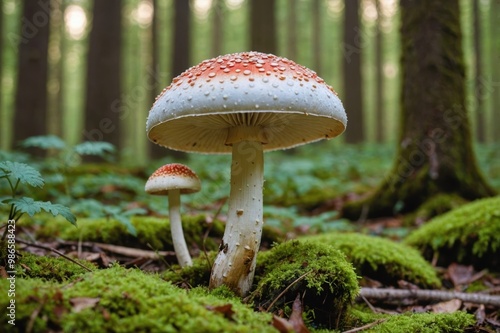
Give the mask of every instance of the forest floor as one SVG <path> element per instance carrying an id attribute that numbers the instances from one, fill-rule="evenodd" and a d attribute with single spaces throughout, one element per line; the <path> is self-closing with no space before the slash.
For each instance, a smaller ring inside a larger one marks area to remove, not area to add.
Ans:
<path id="1" fill-rule="evenodd" d="M 331 311 L 332 304 L 324 305 L 325 309 L 313 307 L 305 292 L 312 293 L 310 285 L 300 285 L 297 280 L 307 280 L 313 274 L 306 272 L 284 280 L 271 299 L 253 297 L 254 302 L 243 304 L 222 292 L 225 296 L 214 302 L 206 289 L 211 265 L 223 232 L 229 187 L 229 156 L 191 155 L 185 163 L 195 170 L 203 183 L 201 193 L 182 197 L 184 231 L 196 265 L 190 270 L 182 270 L 177 266 L 170 236 L 166 197 L 150 196 L 143 192 L 145 180 L 158 166 L 175 161 L 167 159 L 155 162 L 146 168 L 124 167 L 113 164 L 81 164 L 67 167 L 60 154 L 40 161 L 23 154 L 4 153 L 1 159 L 26 163 L 40 170 L 45 179 L 45 188 L 24 192 L 36 200 L 57 202 L 69 206 L 78 218 L 77 229 L 63 218 L 41 213 L 29 218 L 26 214 L 16 223 L 17 322 L 26 331 L 67 331 L 75 328 L 90 331 L 92 326 L 80 319 L 83 315 L 99 324 L 103 331 L 120 331 L 119 327 L 113 327 L 113 318 L 135 317 L 137 329 L 156 331 L 154 324 L 144 324 L 157 316 L 155 305 L 147 304 L 153 310 L 144 310 L 142 300 L 135 299 L 142 291 L 124 284 L 119 298 L 106 299 L 104 289 L 96 293 L 79 286 L 87 280 L 109 279 L 104 274 L 98 278 L 96 271 L 110 271 L 110 277 L 136 274 L 120 268 L 140 269 L 147 276 L 156 276 L 193 296 L 204 305 L 202 310 L 188 315 L 222 317 L 224 321 L 204 329 L 218 332 L 223 324 L 224 331 L 261 330 L 260 322 L 264 321 L 264 328 L 282 332 L 358 332 L 410 331 L 427 332 L 500 332 L 500 240 L 494 240 L 500 231 L 500 197 L 467 210 L 467 203 L 446 195 L 430 205 L 410 214 L 355 221 L 344 220 L 338 213 L 345 202 L 359 198 L 375 188 L 392 166 L 393 149 L 388 146 L 340 146 L 323 143 L 313 149 L 304 147 L 289 153 L 266 153 L 264 208 L 265 223 L 261 253 L 272 253 L 277 245 L 293 239 L 338 249 L 354 267 L 361 293 L 354 291 L 340 327 L 320 321 L 320 311 Z M 478 160 L 486 179 L 500 194 L 500 149 L 497 144 L 477 147 Z M 0 293 L 8 294 L 8 256 L 2 243 Z M 432 223 L 450 227 L 447 231 L 418 235 L 417 231 Z M 265 288 L 266 270 L 257 268 L 255 290 Z M 172 330 L 188 331 L 179 316 L 177 327 L 170 322 L 163 323 Z M 138 278 L 129 283 L 150 285 L 157 282 Z M 247 308 L 266 315 L 260 318 L 246 313 Z M 11 332 L 13 327 L 4 321 L 0 326 Z M 136 302 L 137 309 L 129 309 L 129 300 Z M 474 225 L 473 232 L 460 223 Z M 9 211 L 5 204 L 1 211 L 8 216 Z M 284 294 L 295 287 L 296 294 Z M 48 262 L 38 258 L 58 258 Z M 313 259 L 303 259 L 310 267 Z M 9 305 L 1 301 L 2 309 Z M 459 317 L 466 312 L 470 317 Z"/>

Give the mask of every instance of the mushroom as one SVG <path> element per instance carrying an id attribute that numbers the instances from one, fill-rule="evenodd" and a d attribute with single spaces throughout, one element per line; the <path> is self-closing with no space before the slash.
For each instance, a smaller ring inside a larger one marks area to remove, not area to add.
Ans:
<path id="1" fill-rule="evenodd" d="M 158 169 L 150 176 L 145 185 L 145 191 L 150 194 L 157 195 L 168 195 L 169 207 L 169 214 L 171 231 L 174 250 L 179 263 L 181 267 L 192 266 L 192 261 L 184 237 L 181 220 L 180 211 L 180 194 L 185 194 L 199 192 L 201 185 L 199 178 L 191 169 L 184 165 L 176 163 L 164 165 Z"/>
<path id="2" fill-rule="evenodd" d="M 148 137 L 151 141 L 172 149 L 189 152 L 212 153 L 232 153 L 230 194 L 228 202 L 228 218 L 220 250 L 212 268 L 210 287 L 216 287 L 224 284 L 241 296 L 245 295 L 251 287 L 263 225 L 263 151 L 288 148 L 325 138 L 332 138 L 344 132 L 347 120 L 343 106 L 335 91 L 312 71 L 285 58 L 256 52 L 245 52 L 225 55 L 205 61 L 187 70 L 176 78 L 157 98 L 149 113 L 147 124 Z"/>

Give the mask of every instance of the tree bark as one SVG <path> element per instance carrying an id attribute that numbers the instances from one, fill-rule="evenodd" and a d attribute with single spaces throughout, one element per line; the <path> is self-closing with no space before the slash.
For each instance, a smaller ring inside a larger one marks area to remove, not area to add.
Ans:
<path id="1" fill-rule="evenodd" d="M 211 49 L 212 58 L 222 54 L 224 35 L 223 23 L 224 11 L 224 0 L 213 0 L 212 9 L 212 51 Z"/>
<path id="2" fill-rule="evenodd" d="M 321 76 L 322 71 L 321 64 L 321 4 L 321 0 L 313 0 L 312 5 L 312 26 L 313 26 L 312 30 L 313 52 L 313 70 Z"/>
<path id="3" fill-rule="evenodd" d="M 492 99 L 491 103 L 492 111 L 492 123 L 494 127 L 493 132 L 493 138 L 495 142 L 500 142 L 500 130 L 495 128 L 496 124 L 500 124 L 500 47 L 500 38 L 491 38 L 491 52 L 490 57 L 492 73 L 491 85 L 492 91 Z M 500 25 L 498 23 L 500 19 L 500 0 L 492 0 L 490 3 L 490 36 L 500 36 Z"/>
<path id="4" fill-rule="evenodd" d="M 492 295 L 475 293 L 467 293 L 451 291 L 433 290 L 423 290 L 419 289 L 415 290 L 378 288 L 361 288 L 360 292 L 360 296 L 364 297 L 370 300 L 380 300 L 385 303 L 396 302 L 396 304 L 400 304 L 401 300 L 413 300 L 423 302 L 437 302 L 448 301 L 454 299 L 458 299 L 464 302 L 494 306 L 500 307 L 500 296 L 496 295 Z"/>
<path id="5" fill-rule="evenodd" d="M 190 14 L 189 1 L 183 0 L 175 0 L 174 5 L 174 10 L 175 14 L 174 21 L 174 40 L 173 45 L 176 46 L 172 48 L 173 53 L 172 57 L 173 61 L 172 66 L 172 79 L 189 68 L 190 64 L 190 40 L 191 42 L 190 33 Z"/>
<path id="6" fill-rule="evenodd" d="M 256 51 L 275 54 L 276 52 L 276 34 L 275 11 L 275 0 L 250 0 L 250 26 L 251 50 Z"/>
<path id="7" fill-rule="evenodd" d="M 343 93 L 344 97 L 342 99 L 349 118 L 349 124 L 344 135 L 345 139 L 347 143 L 359 143 L 364 141 L 363 110 L 361 60 L 361 55 L 363 47 L 360 21 L 359 16 L 359 0 L 345 0 L 344 23 L 342 51 L 344 56 L 342 65 L 343 71 Z"/>
<path id="8" fill-rule="evenodd" d="M 476 131 L 475 136 L 479 142 L 486 142 L 485 114 L 484 104 L 483 101 L 485 96 L 480 92 L 483 90 L 482 57 L 482 41 L 480 5 L 480 0 L 473 0 L 473 22 L 474 60 L 473 64 L 474 72 L 474 100 L 475 108 L 474 112 L 476 120 Z"/>
<path id="9" fill-rule="evenodd" d="M 93 6 L 93 23 L 89 38 L 89 47 L 87 59 L 86 99 L 85 112 L 85 127 L 82 134 L 84 141 L 106 141 L 111 143 L 119 149 L 121 145 L 120 117 L 121 71 L 121 47 L 122 33 L 121 20 L 121 0 L 111 0 L 103 1 L 95 0 Z M 98 160 L 91 157 L 89 160 Z"/>
<path id="10" fill-rule="evenodd" d="M 287 18 L 287 49 L 286 47 L 287 57 L 293 60 L 297 60 L 297 4 L 297 0 L 289 0 L 287 4 L 287 11 L 288 9 Z"/>
<path id="11" fill-rule="evenodd" d="M 159 9 L 158 0 L 152 0 L 153 10 L 153 14 L 151 28 L 151 69 L 152 77 L 150 78 L 151 82 L 150 99 L 151 105 L 153 104 L 156 98 L 161 91 L 159 79 L 160 75 L 160 58 L 159 33 Z M 165 156 L 166 152 L 165 148 L 158 145 L 154 144 L 148 140 L 147 144 L 149 152 L 149 157 L 156 159 L 158 159 Z"/>
<path id="12" fill-rule="evenodd" d="M 14 144 L 31 136 L 42 135 L 46 135 L 47 96 L 48 52 L 50 17 L 50 6 L 48 2 L 38 2 L 27 0 L 23 2 L 21 30 L 19 36 L 18 73 L 15 103 L 14 128 Z M 43 156 L 43 151 L 34 149 L 30 151 L 36 155 Z"/>
<path id="13" fill-rule="evenodd" d="M 383 62 L 383 33 L 382 29 L 383 13 L 381 9 L 381 0 L 375 0 L 377 12 L 375 40 L 375 119 L 376 131 L 375 136 L 376 142 L 380 143 L 384 142 L 384 135 L 385 123 L 383 107 L 384 97 L 384 85 Z"/>
<path id="14" fill-rule="evenodd" d="M 441 1 L 425 0 L 417 1 L 401 0 L 401 27 L 400 34 L 402 49 L 401 67 L 402 71 L 401 118 L 401 129 L 397 154 L 393 170 L 374 193 L 364 200 L 345 205 L 343 209 L 344 216 L 351 219 L 358 219 L 364 211 L 367 217 L 385 216 L 413 211 L 427 200 L 432 200 L 432 196 L 441 193 L 453 193 L 470 200 L 495 194 L 491 187 L 486 183 L 478 168 L 472 147 L 469 121 L 467 115 L 465 96 L 465 72 L 460 21 L 459 0 Z"/>

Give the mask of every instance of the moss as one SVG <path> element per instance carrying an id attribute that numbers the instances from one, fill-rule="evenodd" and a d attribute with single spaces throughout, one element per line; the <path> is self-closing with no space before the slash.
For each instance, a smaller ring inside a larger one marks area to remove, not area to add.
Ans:
<path id="1" fill-rule="evenodd" d="M 64 284 L 49 282 L 38 279 L 30 279 L 18 278 L 16 282 L 16 326 L 13 327 L 3 320 L 1 324 L 3 332 L 25 331 L 32 316 L 34 332 L 51 331 L 78 332 L 256 332 L 276 332 L 270 324 L 271 315 L 266 313 L 257 313 L 236 299 L 232 298 L 220 291 L 214 294 L 202 289 L 197 289 L 190 292 L 178 288 L 154 275 L 148 274 L 136 269 L 125 269 L 118 266 L 107 269 L 85 274 L 71 284 Z M 230 319 L 220 312 L 211 310 L 206 306 L 215 306 L 231 304 L 234 314 Z M 5 295 L 9 286 L 8 281 L 4 279 L 0 281 L 0 292 Z M 1 298 L 0 305 L 3 309 L 7 306 L 8 298 Z M 36 311 L 40 312 L 33 316 Z"/>
<path id="2" fill-rule="evenodd" d="M 342 327 L 346 312 L 358 292 L 357 278 L 352 267 L 346 260 L 342 253 L 330 246 L 311 242 L 300 242 L 296 240 L 283 243 L 272 248 L 271 250 L 259 253 L 255 276 L 256 289 L 251 293 L 249 300 L 254 302 L 256 306 L 266 309 L 274 303 L 270 310 L 283 309 L 287 310 L 299 293 L 303 298 L 304 312 L 314 314 L 313 319 L 315 325 L 331 328 Z"/>
<path id="3" fill-rule="evenodd" d="M 405 243 L 418 248 L 427 258 L 431 258 L 435 253 L 439 253 L 439 265 L 445 265 L 453 261 L 467 264 L 472 264 L 479 268 L 486 267 L 499 267 L 500 261 L 500 240 L 498 236 L 500 232 L 500 196 L 472 202 L 435 218 L 411 234 L 405 239 Z"/>
<path id="4" fill-rule="evenodd" d="M 405 216 L 405 224 L 411 224 L 420 223 L 424 221 L 427 221 L 434 217 L 442 214 L 459 207 L 467 202 L 463 198 L 455 194 L 448 194 L 442 193 L 433 196 L 425 201 L 414 213 Z"/>
<path id="5" fill-rule="evenodd" d="M 59 282 L 70 280 L 79 275 L 87 272 L 87 270 L 65 258 L 59 257 L 40 256 L 25 252 L 23 252 L 21 256 L 18 257 L 17 266 L 17 276 L 23 278 L 38 278 L 44 280 L 49 280 Z M 96 269 L 92 263 L 83 260 L 73 259 L 88 268 L 92 270 Z"/>
<path id="6" fill-rule="evenodd" d="M 175 285 L 192 287 L 201 286 L 208 286 L 211 272 L 211 265 L 215 260 L 217 253 L 216 251 L 207 252 L 207 258 L 204 254 L 196 258 L 193 258 L 193 265 L 182 268 L 178 265 L 173 265 L 171 269 L 161 274 L 162 278 Z"/>
<path id="7" fill-rule="evenodd" d="M 301 239 L 320 244 L 328 244 L 338 249 L 344 253 L 356 269 L 358 274 L 377 280 L 389 285 L 395 285 L 398 280 L 405 280 L 423 287 L 440 287 L 441 284 L 433 267 L 426 261 L 422 257 L 418 251 L 408 246 L 383 238 L 353 233 L 327 233 L 319 235 L 301 237 Z"/>
<path id="8" fill-rule="evenodd" d="M 400 315 L 395 315 L 388 317 L 386 321 L 367 330 L 364 332 L 397 333 L 405 333 L 409 332 L 416 333 L 460 333 L 465 331 L 465 328 L 475 324 L 474 316 L 461 311 L 460 312 L 436 314 L 432 313 L 422 313 L 416 314 L 408 313 Z"/>
<path id="9" fill-rule="evenodd" d="M 78 240 L 100 242 L 112 244 L 146 249 L 165 250 L 172 250 L 173 248 L 169 220 L 168 218 L 133 216 L 131 222 L 137 230 L 137 237 L 128 233 L 124 225 L 113 219 L 99 218 L 95 219 L 85 218 L 78 220 L 78 227 L 75 227 L 60 219 L 55 219 L 45 223 L 37 232 L 37 237 L 48 238 L 56 236 L 66 240 Z M 206 221 L 205 215 L 197 215 L 193 216 L 183 215 L 183 227 L 187 244 L 197 246 L 202 249 L 203 237 L 209 225 Z M 222 237 L 224 229 L 223 223 L 215 220 L 210 231 L 210 237 Z M 214 250 L 218 248 L 218 243 L 212 239 L 208 238 L 205 245 L 207 249 Z"/>

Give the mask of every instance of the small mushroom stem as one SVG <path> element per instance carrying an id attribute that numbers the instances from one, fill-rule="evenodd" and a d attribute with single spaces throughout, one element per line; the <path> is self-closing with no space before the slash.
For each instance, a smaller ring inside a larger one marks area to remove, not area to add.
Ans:
<path id="1" fill-rule="evenodd" d="M 192 266 L 192 260 L 185 241 L 182 225 L 180 211 L 180 190 L 176 189 L 168 190 L 169 210 L 169 214 L 171 231 L 174 249 L 178 262 L 181 267 Z"/>
<path id="2" fill-rule="evenodd" d="M 224 284 L 241 296 L 246 295 L 252 284 L 257 254 L 260 244 L 263 222 L 263 150 L 261 141 L 241 141 L 232 143 L 231 185 L 228 206 L 228 217 L 222 245 L 213 265 L 209 287 L 214 288 Z"/>

